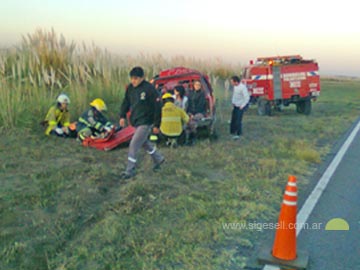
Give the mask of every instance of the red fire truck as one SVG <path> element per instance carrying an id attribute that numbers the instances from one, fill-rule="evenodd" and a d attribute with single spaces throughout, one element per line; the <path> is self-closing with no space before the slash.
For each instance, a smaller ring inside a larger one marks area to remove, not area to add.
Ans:
<path id="1" fill-rule="evenodd" d="M 316 99 L 320 94 L 320 80 L 318 72 L 318 63 L 314 60 L 305 60 L 299 55 L 292 55 L 288 56 L 264 57 L 257 58 L 255 64 L 251 61 L 249 66 L 245 67 L 243 71 L 243 80 L 251 93 L 251 101 L 258 104 L 258 115 L 271 115 L 272 108 L 281 111 L 283 106 L 288 106 L 292 103 L 296 104 L 296 109 L 298 113 L 309 115 L 311 111 L 311 101 Z"/>

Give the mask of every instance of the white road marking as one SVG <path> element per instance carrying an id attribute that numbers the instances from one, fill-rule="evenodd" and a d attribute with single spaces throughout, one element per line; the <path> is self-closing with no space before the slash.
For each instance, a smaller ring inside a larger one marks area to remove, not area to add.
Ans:
<path id="1" fill-rule="evenodd" d="M 347 151 L 357 134 L 360 129 L 360 120 L 349 136 L 343 144 L 338 152 L 322 176 L 314 189 L 307 199 L 299 212 L 297 216 L 297 223 L 302 224 L 306 222 L 308 218 L 328 184 L 330 180 Z M 304 226 L 297 226 L 297 234 L 298 236 Z"/>
<path id="2" fill-rule="evenodd" d="M 356 126 L 343 144 L 338 152 L 324 173 L 315 187 L 312 192 L 307 199 L 301 209 L 297 215 L 297 224 L 305 224 L 307 220 L 314 208 L 328 184 L 330 180 L 347 151 L 357 134 L 360 129 L 360 120 Z M 279 268 L 274 266 L 265 265 L 263 270 L 279 270 Z M 298 236 L 304 226 L 297 226 L 296 236 Z"/>

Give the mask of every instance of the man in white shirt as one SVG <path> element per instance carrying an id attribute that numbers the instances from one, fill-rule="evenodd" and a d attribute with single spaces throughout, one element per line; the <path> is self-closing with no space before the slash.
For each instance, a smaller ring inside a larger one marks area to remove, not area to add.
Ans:
<path id="1" fill-rule="evenodd" d="M 247 88 L 245 84 L 241 82 L 240 83 L 240 78 L 237 76 L 233 76 L 231 79 L 231 83 L 233 87 L 233 93 L 232 100 L 233 108 L 230 127 L 230 132 L 233 137 L 231 137 L 235 140 L 239 139 L 242 134 L 242 122 L 243 114 L 247 108 L 250 100 L 250 96 Z"/>

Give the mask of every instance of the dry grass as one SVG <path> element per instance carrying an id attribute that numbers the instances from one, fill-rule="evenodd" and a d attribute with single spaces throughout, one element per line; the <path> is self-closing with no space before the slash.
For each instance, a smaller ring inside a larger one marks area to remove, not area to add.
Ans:
<path id="1" fill-rule="evenodd" d="M 239 71 L 239 67 L 224 63 L 219 59 L 205 61 L 179 56 L 168 59 L 160 55 L 148 55 L 140 54 L 136 57 L 114 55 L 93 45 L 89 46 L 83 44 L 79 46 L 73 42 L 67 42 L 64 36 L 56 34 L 54 30 L 48 31 L 39 29 L 32 34 L 24 36 L 20 45 L 10 49 L 0 52 L 0 86 L 1 90 L 0 109 L 0 126 L 7 129 L 17 126 L 32 126 L 40 120 L 57 95 L 62 92 L 69 94 L 72 101 L 71 112 L 75 115 L 79 115 L 85 108 L 90 99 L 97 97 L 103 97 L 110 105 L 110 109 L 119 109 L 114 105 L 119 103 L 125 86 L 128 82 L 128 72 L 134 65 L 140 65 L 144 67 L 148 78 L 154 77 L 160 70 L 176 66 L 185 66 L 198 69 L 208 74 L 213 82 L 216 83 Z"/>
<path id="2" fill-rule="evenodd" d="M 260 230 L 227 230 L 222 227 L 225 222 L 275 222 L 285 183 L 289 174 L 298 175 L 299 193 L 303 197 L 309 181 L 309 177 L 335 141 L 358 116 L 360 95 L 359 83 L 323 81 L 323 94 L 313 108 L 313 114 L 307 117 L 296 114 L 293 107 L 269 117 L 257 117 L 255 108 L 248 111 L 244 119 L 245 136 L 237 142 L 229 140 L 227 120 L 230 114 L 229 100 L 220 94 L 225 91 L 217 88 L 219 117 L 218 128 L 220 139 L 215 143 L 200 139 L 194 147 L 173 149 L 160 148 L 168 160 L 160 174 L 151 173 L 151 160 L 147 157 L 140 158 L 141 166 L 139 174 L 133 182 L 120 182 L 118 177 L 125 164 L 127 148 L 105 153 L 80 147 L 74 140 L 65 140 L 58 138 L 45 138 L 40 132 L 16 128 L 9 131 L 0 145 L 1 169 L 0 212 L 2 217 L 0 221 L 0 268 L 12 270 L 33 269 L 213 269 L 243 269 L 247 267 L 260 267 L 254 263 L 255 253 L 264 236 Z"/>

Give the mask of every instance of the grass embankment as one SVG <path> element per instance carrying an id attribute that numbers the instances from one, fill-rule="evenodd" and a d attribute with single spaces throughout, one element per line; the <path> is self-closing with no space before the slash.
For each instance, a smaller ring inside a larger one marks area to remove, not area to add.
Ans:
<path id="1" fill-rule="evenodd" d="M 244 120 L 245 135 L 240 141 L 230 141 L 228 134 L 228 123 L 230 108 L 225 92 L 218 90 L 218 131 L 220 136 L 217 142 L 211 143 L 207 140 L 199 140 L 194 147 L 173 149 L 160 148 L 168 160 L 160 173 L 151 173 L 151 163 L 148 157 L 142 157 L 140 171 L 135 180 L 128 182 L 119 181 L 118 177 L 125 164 L 127 149 L 119 149 L 106 153 L 91 149 L 84 149 L 73 140 L 44 137 L 41 131 L 16 128 L 3 134 L 0 150 L 1 163 L 0 176 L 1 181 L 0 198 L 0 269 L 165 269 L 241 269 L 251 264 L 250 259 L 262 234 L 255 230 L 224 230 L 223 224 L 233 222 L 276 221 L 282 194 L 289 173 L 297 175 L 300 192 L 307 186 L 309 177 L 336 140 L 359 115 L 360 95 L 360 83 L 356 81 L 322 81 L 322 96 L 313 105 L 313 113 L 308 117 L 296 114 L 293 106 L 271 117 L 260 117 L 255 114 L 256 109 L 250 109 Z"/>

